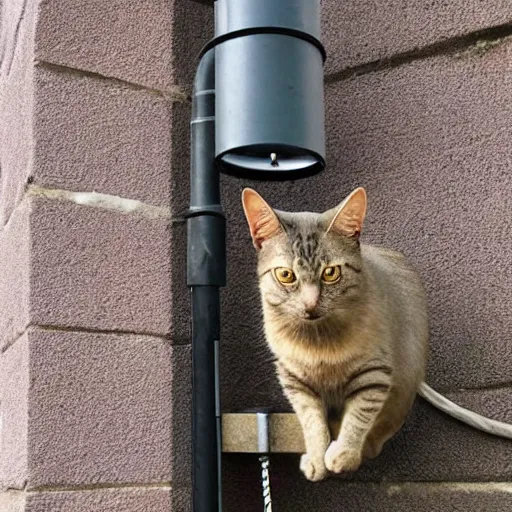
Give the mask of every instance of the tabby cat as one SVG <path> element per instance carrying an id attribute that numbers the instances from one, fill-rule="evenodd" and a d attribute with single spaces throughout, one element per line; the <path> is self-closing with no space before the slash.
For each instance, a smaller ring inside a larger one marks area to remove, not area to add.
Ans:
<path id="1" fill-rule="evenodd" d="M 418 391 L 440 409 L 478 428 L 512 438 L 512 427 L 480 416 L 457 406 L 434 392 L 423 382 L 428 352 L 428 320 L 426 298 L 420 278 L 400 253 L 384 248 L 361 244 L 359 240 L 367 208 L 367 197 L 364 188 L 357 188 L 337 207 L 324 213 L 291 213 L 274 210 L 252 189 L 244 189 L 242 200 L 254 245 L 258 253 L 258 271 L 263 310 L 266 339 L 275 357 L 279 381 L 302 426 L 306 452 L 301 458 L 300 466 L 307 479 L 314 481 L 323 480 L 330 472 L 337 473 L 357 470 L 364 459 L 377 457 L 384 445 L 402 426 Z"/>

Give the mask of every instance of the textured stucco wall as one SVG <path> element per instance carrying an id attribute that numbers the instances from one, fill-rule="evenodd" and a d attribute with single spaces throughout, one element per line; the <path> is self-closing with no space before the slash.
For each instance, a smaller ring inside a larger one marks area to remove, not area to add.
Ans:
<path id="1" fill-rule="evenodd" d="M 111 1 L 2 0 L 0 42 L 0 504 L 1 512 L 157 512 L 190 510 L 190 340 L 188 291 L 185 284 L 185 211 L 188 200 L 188 99 L 197 52 L 212 32 L 212 2 L 191 0 Z M 427 283 L 432 319 L 432 353 L 428 381 L 462 404 L 502 420 L 512 421 L 512 349 L 510 212 L 512 207 L 511 152 L 512 14 L 508 0 L 437 2 L 387 0 L 383 2 L 322 0 L 324 39 L 329 55 L 326 70 L 328 170 L 311 180 L 277 184 L 252 184 L 279 208 L 321 210 L 333 206 L 355 185 L 367 186 L 371 202 L 364 239 L 402 249 L 413 259 Z M 350 478 L 310 484 L 298 474 L 298 456 L 274 457 L 272 482 L 277 511 L 411 511 L 456 510 L 502 512 L 512 507 L 512 451 L 510 443 L 474 432 L 418 401 L 405 428 L 377 460 Z M 240 191 L 248 183 L 228 177 L 223 180 L 223 202 L 228 217 L 229 285 L 223 292 L 222 395 L 225 412 L 267 405 L 286 410 L 262 337 L 252 248 L 240 205 Z M 230 455 L 224 459 L 225 511 L 261 511 L 256 458 Z"/>
<path id="2" fill-rule="evenodd" d="M 509 2 L 416 2 L 388 1 L 383 2 L 323 0 L 324 37 L 329 54 L 326 70 L 327 170 L 309 181 L 275 184 L 252 184 L 276 208 L 321 211 L 335 205 L 356 185 L 366 186 L 370 200 L 364 240 L 401 249 L 414 261 L 427 285 L 432 322 L 431 355 L 427 381 L 459 403 L 504 421 L 512 421 L 512 324 L 511 219 L 512 196 L 511 151 L 512 39 L 512 12 Z M 272 482 L 276 511 L 419 511 L 456 510 L 504 512 L 512 507 L 512 445 L 507 441 L 487 436 L 454 422 L 419 399 L 404 429 L 386 448 L 380 457 L 352 476 L 310 485 L 298 472 L 298 456 L 276 456 L 273 461 Z M 222 380 L 224 410 L 235 411 L 261 406 L 288 409 L 269 363 L 270 355 L 263 343 L 254 268 L 255 260 L 239 199 L 244 180 L 224 179 L 224 202 L 229 224 L 229 280 L 223 303 Z M 260 511 L 261 500 L 254 482 L 259 476 L 254 456 L 226 456 L 224 470 L 226 511 L 238 511 L 243 498 L 247 512 Z"/>
<path id="3" fill-rule="evenodd" d="M 198 52 L 213 30 L 212 5 L 182 0 L 155 0 L 150 2 L 98 1 L 5 0 L 1 1 L 0 154 L 0 511 L 41 512 L 160 512 L 190 510 L 190 360 L 187 293 L 184 276 L 185 232 L 182 203 L 188 179 L 189 95 Z"/>

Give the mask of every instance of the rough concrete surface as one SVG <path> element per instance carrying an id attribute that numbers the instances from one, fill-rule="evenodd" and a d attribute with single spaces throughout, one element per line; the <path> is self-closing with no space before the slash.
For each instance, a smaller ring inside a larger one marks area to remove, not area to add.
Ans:
<path id="1" fill-rule="evenodd" d="M 0 490 L 0 509 L 3 512 L 25 512 L 25 493 L 16 491 L 2 492 Z"/>
<path id="2" fill-rule="evenodd" d="M 0 355 L 0 489 L 23 489 L 27 479 L 27 452 L 29 370 L 29 354 L 27 336 L 23 335 L 13 346 Z"/>
<path id="3" fill-rule="evenodd" d="M 16 204 L 21 200 L 26 180 L 31 171 L 33 140 L 32 131 L 33 69 L 32 65 L 35 16 L 35 3 L 22 0 L 0 2 L 0 168 L 0 228 L 7 222 Z"/>
<path id="4" fill-rule="evenodd" d="M 328 55 L 326 66 L 326 74 L 336 73 L 344 69 L 411 51 L 492 27 L 512 23 L 512 11 L 508 0 L 453 0 L 449 1 L 437 0 L 432 1 L 418 0 L 407 1 L 399 0 L 373 1 L 363 0 L 354 0 L 347 2 L 336 0 L 321 0 L 322 16 L 322 36 Z"/>
<path id="5" fill-rule="evenodd" d="M 169 336 L 172 319 L 172 304 L 170 270 L 172 263 L 171 231 L 173 227 L 168 218 L 152 219 L 120 213 L 93 207 L 81 206 L 64 201 L 36 198 L 31 198 L 32 207 L 31 224 L 31 322 L 38 325 L 49 325 L 70 328 L 136 332 Z"/>
<path id="6" fill-rule="evenodd" d="M 0 323 L 0 351 L 12 343 L 24 330 L 29 322 L 29 265 L 30 253 L 29 230 L 29 207 L 26 201 L 12 215 L 9 223 L 0 230 L 0 302 L 1 306 Z"/>
<path id="7" fill-rule="evenodd" d="M 35 119 L 34 126 L 36 139 L 33 181 L 37 185 L 74 191 L 93 191 L 121 196 L 160 206 L 169 204 L 173 178 L 188 160 L 183 163 L 180 151 L 172 148 L 186 146 L 188 142 L 188 125 L 180 119 L 175 126 L 176 118 L 190 119 L 190 109 L 186 101 L 185 93 L 178 91 L 165 97 L 161 94 L 90 76 L 62 72 L 54 68 L 36 67 Z"/>
<path id="8" fill-rule="evenodd" d="M 274 469 L 272 481 L 273 508 L 283 512 L 378 512 L 382 511 L 405 512 L 436 512 L 440 511 L 491 512 L 505 512 L 512 507 L 512 489 L 510 484 L 485 485 L 479 484 L 417 484 L 400 486 L 394 485 L 356 484 L 343 483 L 334 479 L 319 483 L 311 483 L 304 480 L 296 473 L 290 478 L 284 479 Z M 251 461 L 247 461 L 243 473 L 239 464 L 229 469 L 234 478 L 226 479 L 224 490 L 224 512 L 240 512 L 240 496 L 244 496 L 244 512 L 260 512 L 263 508 L 260 490 L 255 484 L 259 478 L 257 461 L 254 456 Z"/>
<path id="9" fill-rule="evenodd" d="M 151 512 L 186 512 L 190 510 L 187 493 L 179 489 L 152 487 L 154 488 L 130 488 L 108 489 L 88 490 L 69 492 L 54 492 L 28 493 L 27 502 L 24 512 Z"/>
<path id="10" fill-rule="evenodd" d="M 80 2 L 66 1 L 55 3 L 48 0 L 43 0 L 40 4 L 36 38 L 36 59 L 120 79 L 160 90 L 166 90 L 177 84 L 190 85 L 200 49 L 213 32 L 213 7 L 186 0 L 156 0 L 149 2 L 128 2 L 121 0 L 88 0 Z"/>
<path id="11" fill-rule="evenodd" d="M 183 456 L 184 447 L 188 447 L 188 435 L 180 425 L 189 424 L 188 398 L 190 391 L 190 373 L 183 373 L 183 368 L 189 368 L 187 347 L 174 348 L 165 340 L 144 336 L 46 331 L 32 328 L 29 332 L 31 386 L 29 398 L 28 489 L 52 487 L 60 488 L 106 484 L 152 484 L 188 480 L 187 470 L 190 466 Z"/>

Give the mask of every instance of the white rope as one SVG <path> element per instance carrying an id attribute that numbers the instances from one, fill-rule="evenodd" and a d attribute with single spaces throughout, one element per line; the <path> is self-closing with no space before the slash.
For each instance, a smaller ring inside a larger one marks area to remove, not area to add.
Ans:
<path id="1" fill-rule="evenodd" d="M 269 469 L 270 463 L 268 455 L 264 455 L 259 458 L 261 463 L 262 477 L 262 483 L 264 506 L 264 512 L 272 512 L 272 504 L 270 488 L 270 480 Z"/>
<path id="2" fill-rule="evenodd" d="M 420 384 L 418 392 L 421 396 L 434 406 L 448 415 L 477 429 L 490 434 L 506 438 L 512 439 L 512 425 L 485 417 L 462 407 L 449 400 L 434 390 L 424 382 Z"/>

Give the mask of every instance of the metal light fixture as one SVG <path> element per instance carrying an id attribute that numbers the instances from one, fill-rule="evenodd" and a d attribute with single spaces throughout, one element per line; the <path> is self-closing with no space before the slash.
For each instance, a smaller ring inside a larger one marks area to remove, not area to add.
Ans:
<path id="1" fill-rule="evenodd" d="M 226 285 L 225 221 L 220 202 L 219 172 L 257 180 L 286 180 L 308 177 L 321 171 L 325 166 L 323 75 L 324 50 L 320 40 L 319 0 L 216 0 L 215 5 L 215 38 L 203 49 L 194 84 L 191 130 L 191 192 L 188 222 L 187 282 L 192 294 L 193 424 L 193 512 L 218 512 L 221 506 L 220 463 L 221 446 L 219 384 L 220 303 L 219 288 Z"/>
<path id="2" fill-rule="evenodd" d="M 322 170 L 325 164 L 323 68 L 325 53 L 320 41 L 320 22 L 318 1 L 312 0 L 235 0 L 217 0 L 216 5 L 216 37 L 211 44 L 215 46 L 216 70 L 216 134 L 215 155 L 222 172 L 255 179 L 290 179 L 304 177 Z"/>

